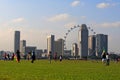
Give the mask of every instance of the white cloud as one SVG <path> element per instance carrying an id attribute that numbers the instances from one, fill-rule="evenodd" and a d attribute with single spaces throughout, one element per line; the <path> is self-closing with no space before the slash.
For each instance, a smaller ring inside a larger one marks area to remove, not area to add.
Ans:
<path id="1" fill-rule="evenodd" d="M 120 3 L 112 3 L 111 6 L 115 6 L 120 5 Z"/>
<path id="2" fill-rule="evenodd" d="M 4 22 L 0 24 L 2 27 L 7 28 L 18 28 L 19 27 L 20 28 L 24 26 L 24 27 L 27 26 L 27 22 L 26 22 L 25 18 L 21 17 L 13 19 L 12 19 Z"/>
<path id="3" fill-rule="evenodd" d="M 111 27 L 115 28 L 113 27 L 120 27 L 120 21 L 115 21 L 117 22 L 106 22 L 99 24 L 95 24 L 95 26 L 100 27 L 105 27 L 106 28 Z"/>
<path id="4" fill-rule="evenodd" d="M 104 22 L 103 27 L 120 27 L 120 21 L 116 21 L 118 22 L 106 23 L 105 24 Z"/>
<path id="5" fill-rule="evenodd" d="M 110 4 L 108 3 L 99 3 L 99 5 L 98 3 L 96 7 L 99 8 L 106 8 L 110 7 Z"/>
<path id="6" fill-rule="evenodd" d="M 66 27 L 70 27 L 70 28 L 76 25 L 76 22 L 71 22 L 64 25 Z"/>
<path id="7" fill-rule="evenodd" d="M 77 0 L 77 1 L 72 2 L 71 5 L 72 6 L 74 7 L 79 5 L 80 3 L 81 2 Z"/>
<path id="8" fill-rule="evenodd" d="M 70 16 L 69 14 L 65 13 L 63 14 L 59 14 L 52 17 L 47 20 L 51 22 L 63 21 L 68 20 Z"/>
<path id="9" fill-rule="evenodd" d="M 26 20 L 22 17 L 18 18 L 12 20 L 13 23 L 17 23 L 24 22 Z"/>
<path id="10" fill-rule="evenodd" d="M 82 19 L 86 19 L 86 16 L 81 16 Z"/>
<path id="11" fill-rule="evenodd" d="M 97 6 L 95 7 L 100 8 L 106 8 L 115 6 L 120 5 L 120 3 L 103 3 L 105 2 L 97 4 Z"/>

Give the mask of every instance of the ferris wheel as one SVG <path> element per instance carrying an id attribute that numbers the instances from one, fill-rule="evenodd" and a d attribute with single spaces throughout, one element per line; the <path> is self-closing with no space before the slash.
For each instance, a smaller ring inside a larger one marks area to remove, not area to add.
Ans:
<path id="1" fill-rule="evenodd" d="M 79 32 L 79 28 L 82 26 L 76 25 L 67 30 L 66 34 L 65 32 L 64 41 L 64 50 L 67 50 L 67 48 L 66 44 L 68 36 L 73 30 L 78 29 Z M 90 26 L 88 27 L 87 27 L 90 33 L 91 31 L 92 35 L 95 35 L 96 33 Z"/>

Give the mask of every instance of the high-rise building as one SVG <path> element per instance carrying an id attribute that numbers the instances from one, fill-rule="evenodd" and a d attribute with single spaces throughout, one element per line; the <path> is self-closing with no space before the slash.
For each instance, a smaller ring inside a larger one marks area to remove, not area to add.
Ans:
<path id="1" fill-rule="evenodd" d="M 51 53 L 51 55 L 54 56 L 54 46 L 55 40 L 54 39 L 54 35 L 51 35 L 47 37 L 47 51 L 48 55 L 50 51 Z"/>
<path id="2" fill-rule="evenodd" d="M 15 31 L 14 40 L 14 51 L 16 54 L 17 50 L 20 50 L 20 31 Z"/>
<path id="3" fill-rule="evenodd" d="M 21 40 L 20 43 L 20 52 L 23 54 L 25 54 L 24 49 L 25 46 L 26 48 L 26 40 Z"/>
<path id="4" fill-rule="evenodd" d="M 101 34 L 97 34 L 96 37 L 96 55 L 99 57 L 101 57 L 101 55 L 104 49 L 105 52 L 108 52 L 108 35 Z"/>
<path id="5" fill-rule="evenodd" d="M 79 34 L 78 39 L 79 37 L 79 44 L 78 42 L 79 48 L 79 52 L 78 57 L 79 55 L 81 59 L 87 58 L 88 54 L 88 30 L 86 24 L 82 24 L 80 27 Z"/>
<path id="6" fill-rule="evenodd" d="M 63 55 L 64 53 L 64 40 L 62 39 L 57 39 L 59 40 L 55 41 L 54 45 L 55 44 L 54 48 L 56 50 L 53 52 L 57 52 L 57 56 Z"/>
<path id="7" fill-rule="evenodd" d="M 88 55 L 91 56 L 95 56 L 96 50 L 96 36 L 94 35 L 90 35 L 88 39 Z"/>
<path id="8" fill-rule="evenodd" d="M 77 57 L 78 55 L 78 47 L 77 43 L 73 43 L 72 46 L 72 51 L 71 56 Z"/>

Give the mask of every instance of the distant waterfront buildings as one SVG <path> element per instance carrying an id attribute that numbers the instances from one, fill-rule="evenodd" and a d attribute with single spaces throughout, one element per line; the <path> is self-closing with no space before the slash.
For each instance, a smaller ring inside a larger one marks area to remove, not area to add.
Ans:
<path id="1" fill-rule="evenodd" d="M 20 31 L 15 31 L 14 38 L 14 53 L 18 52 L 16 51 L 19 50 L 20 50 Z"/>
<path id="2" fill-rule="evenodd" d="M 69 50 L 64 51 L 64 40 L 62 39 L 55 40 L 55 36 L 53 35 L 47 36 L 47 50 L 44 51 L 46 52 L 42 51 L 44 52 L 41 52 L 40 48 L 37 52 L 37 47 L 35 46 L 26 46 L 26 40 L 21 40 L 20 42 L 20 31 L 15 31 L 14 38 L 14 52 L 16 53 L 17 50 L 21 50 L 19 51 L 23 54 L 28 54 L 28 53 L 33 51 L 38 53 L 36 54 L 40 56 L 41 56 L 41 53 L 45 53 L 48 55 L 50 51 L 52 52 L 52 56 L 54 56 L 54 53 L 57 52 L 58 57 L 59 55 L 68 56 L 66 55 L 71 56 L 76 56 L 78 57 L 79 55 L 80 59 L 84 59 L 88 57 L 89 56 L 95 56 L 95 55 L 100 57 L 104 49 L 107 53 L 108 51 L 108 35 L 100 34 L 92 35 L 88 36 L 89 34 L 89 32 L 86 25 L 84 24 L 83 23 L 80 27 L 78 34 L 78 38 L 79 42 L 78 40 L 79 43 L 78 44 L 74 43 L 72 46 L 72 50 L 69 51 Z M 40 58 L 39 56 L 38 58 Z"/>
<path id="3" fill-rule="evenodd" d="M 79 37 L 78 35 L 79 41 L 78 46 L 79 44 L 79 52 L 78 57 L 79 55 L 81 59 L 86 58 L 87 58 L 88 54 L 88 30 L 86 24 L 82 24 L 79 31 Z"/>
<path id="4" fill-rule="evenodd" d="M 90 35 L 88 41 L 89 45 L 88 43 L 89 56 L 96 56 L 101 57 L 101 55 L 103 51 L 108 52 L 108 35 L 102 34 L 97 34 L 95 35 Z"/>
<path id="5" fill-rule="evenodd" d="M 57 56 L 63 55 L 64 53 L 64 40 L 62 39 L 55 40 L 55 36 L 53 35 L 51 35 L 47 37 L 47 54 L 49 55 L 50 50 L 52 53 L 52 57 L 54 57 L 54 54 L 57 53 Z"/>
<path id="6" fill-rule="evenodd" d="M 36 52 L 36 58 L 39 59 L 42 57 L 43 51 L 42 49 L 36 49 L 35 54 Z"/>
<path id="7" fill-rule="evenodd" d="M 25 54 L 26 54 L 34 52 L 36 52 L 36 46 L 28 46 L 24 47 L 25 52 L 24 50 Z"/>

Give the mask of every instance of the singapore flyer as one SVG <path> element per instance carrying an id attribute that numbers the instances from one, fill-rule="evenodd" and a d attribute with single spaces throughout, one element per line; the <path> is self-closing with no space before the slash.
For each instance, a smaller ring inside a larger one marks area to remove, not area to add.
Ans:
<path id="1" fill-rule="evenodd" d="M 79 33 L 81 30 L 81 25 L 76 25 L 67 30 L 66 34 L 65 32 L 64 41 L 64 51 L 67 51 L 72 49 L 71 45 L 72 47 L 72 43 L 73 45 L 74 43 L 78 44 L 78 49 L 79 47 L 79 37 L 80 39 L 79 35 L 80 37 Z M 92 26 L 87 26 L 88 33 L 88 37 L 91 35 L 96 35 L 96 32 L 90 27 Z M 91 52 L 87 53 L 90 55 L 91 55 L 93 51 Z M 82 25 L 83 25 L 83 24 L 82 23 Z M 88 51 L 89 51 L 89 50 L 88 49 Z M 95 51 L 94 50 L 94 52 L 95 52 Z M 71 54 L 72 54 L 72 53 L 71 52 Z"/>

